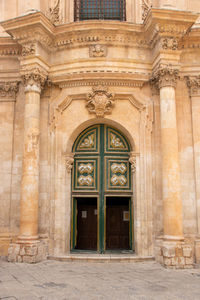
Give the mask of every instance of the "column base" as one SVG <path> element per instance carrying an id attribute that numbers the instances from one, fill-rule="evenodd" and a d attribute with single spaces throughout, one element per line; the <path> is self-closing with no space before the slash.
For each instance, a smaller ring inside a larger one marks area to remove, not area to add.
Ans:
<path id="1" fill-rule="evenodd" d="M 17 240 L 17 242 L 16 243 L 10 244 L 10 246 L 8 250 L 8 261 L 11 262 L 36 263 L 47 259 L 47 244 L 45 241 L 35 240 Z"/>
<path id="2" fill-rule="evenodd" d="M 155 255 L 156 261 L 162 264 L 165 268 L 176 269 L 185 269 L 194 268 L 194 244 L 182 239 L 178 240 L 178 238 L 173 238 L 171 241 L 169 238 L 165 239 L 164 237 L 156 240 L 156 244 Z"/>

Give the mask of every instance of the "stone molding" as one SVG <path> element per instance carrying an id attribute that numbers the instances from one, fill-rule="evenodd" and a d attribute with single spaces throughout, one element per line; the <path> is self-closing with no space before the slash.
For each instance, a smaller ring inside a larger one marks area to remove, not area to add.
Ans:
<path id="1" fill-rule="evenodd" d="M 68 173 L 70 173 L 73 167 L 75 153 L 69 153 L 65 154 L 65 159 L 66 169 Z"/>
<path id="2" fill-rule="evenodd" d="M 0 82 L 0 101 L 8 100 L 12 101 L 15 100 L 17 92 L 18 92 L 19 86 L 19 81 L 10 81 L 12 82 L 6 81 L 8 82 Z"/>
<path id="3" fill-rule="evenodd" d="M 88 108 L 89 113 L 93 113 L 96 114 L 97 117 L 104 117 L 105 114 L 110 114 L 114 105 L 114 95 L 110 93 L 108 93 L 108 88 L 104 86 L 96 86 L 92 88 L 92 90 L 93 92 L 88 94 L 87 98 L 88 98 L 86 105 L 87 110 Z"/>
<path id="4" fill-rule="evenodd" d="M 172 87 L 176 87 L 177 79 L 179 78 L 178 73 L 179 75 L 179 70 L 171 65 L 159 65 L 159 67 L 153 71 L 150 81 L 151 86 L 157 89 L 159 89 L 163 87 L 171 86 Z"/>
<path id="5" fill-rule="evenodd" d="M 43 89 L 47 79 L 47 75 L 41 70 L 37 67 L 32 69 L 23 71 L 22 74 L 22 80 L 25 87 L 25 92 L 31 92 L 31 91 L 40 93 L 42 89 Z"/>
<path id="6" fill-rule="evenodd" d="M 186 80 L 189 91 L 189 93 L 191 97 L 200 96 L 200 75 L 196 76 L 186 76 Z"/>

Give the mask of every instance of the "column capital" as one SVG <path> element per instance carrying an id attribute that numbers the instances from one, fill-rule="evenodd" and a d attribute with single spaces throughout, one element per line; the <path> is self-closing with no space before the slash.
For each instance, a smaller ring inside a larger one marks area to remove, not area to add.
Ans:
<path id="1" fill-rule="evenodd" d="M 13 101 L 13 98 L 15 102 L 16 95 L 18 91 L 19 85 L 19 81 L 7 81 L 5 82 L 0 82 L 0 99 L 4 99 L 12 101 Z"/>
<path id="2" fill-rule="evenodd" d="M 47 75 L 44 71 L 37 67 L 34 68 L 25 70 L 22 71 L 22 80 L 25 87 L 25 92 L 34 92 L 41 93 L 41 91 L 44 87 L 45 83 L 47 79 Z"/>
<path id="3" fill-rule="evenodd" d="M 186 78 L 187 85 L 189 90 L 189 93 L 191 97 L 200 96 L 200 75 L 196 76 L 188 76 L 184 77 Z"/>
<path id="4" fill-rule="evenodd" d="M 159 89 L 163 87 L 171 86 L 172 87 L 176 87 L 177 80 L 179 76 L 178 77 L 179 72 L 178 68 L 173 67 L 172 65 L 168 65 L 160 64 L 158 67 L 153 70 L 152 75 L 150 79 L 150 84 L 156 88 Z"/>

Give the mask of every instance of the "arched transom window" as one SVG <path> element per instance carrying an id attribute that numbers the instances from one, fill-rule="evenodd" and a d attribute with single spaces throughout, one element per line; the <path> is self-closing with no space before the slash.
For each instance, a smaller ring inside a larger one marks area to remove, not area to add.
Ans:
<path id="1" fill-rule="evenodd" d="M 125 21 L 126 18 L 125 13 L 125 0 L 75 0 L 75 21 L 88 20 L 100 19 L 101 20 L 116 20 Z"/>

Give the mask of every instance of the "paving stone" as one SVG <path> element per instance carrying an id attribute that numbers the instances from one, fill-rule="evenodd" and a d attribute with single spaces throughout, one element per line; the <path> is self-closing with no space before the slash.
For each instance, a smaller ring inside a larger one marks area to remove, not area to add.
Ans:
<path id="1" fill-rule="evenodd" d="M 155 262 L 121 263 L 117 262 L 113 263 L 71 262 L 47 261 L 32 265 L 24 263 L 10 263 L 0 260 L 0 299 L 21 300 L 118 300 L 186 300 L 190 299 L 195 300 L 200 300 L 200 269 L 178 270 L 173 270 L 165 269 Z"/>

